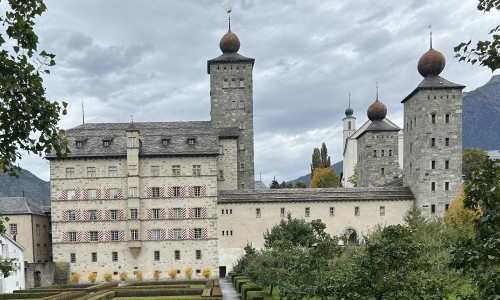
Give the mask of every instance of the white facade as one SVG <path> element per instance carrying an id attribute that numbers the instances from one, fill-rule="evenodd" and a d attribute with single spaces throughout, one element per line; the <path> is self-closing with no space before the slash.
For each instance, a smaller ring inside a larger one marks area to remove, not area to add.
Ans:
<path id="1" fill-rule="evenodd" d="M 15 269 L 8 277 L 4 278 L 0 272 L 0 293 L 11 293 L 15 290 L 25 289 L 24 257 L 24 247 L 7 235 L 0 236 L 1 258 L 3 260 L 8 260 L 15 259 L 14 263 Z"/>

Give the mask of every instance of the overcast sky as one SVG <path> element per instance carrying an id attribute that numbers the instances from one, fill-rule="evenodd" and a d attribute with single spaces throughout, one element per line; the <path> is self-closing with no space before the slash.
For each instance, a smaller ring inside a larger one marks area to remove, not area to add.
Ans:
<path id="1" fill-rule="evenodd" d="M 342 160 L 342 120 L 350 92 L 352 106 L 359 126 L 367 120 L 366 109 L 375 99 L 375 82 L 379 83 L 379 99 L 388 106 L 388 118 L 402 127 L 402 99 L 423 80 L 416 70 L 418 59 L 429 47 L 429 23 L 433 29 L 433 47 L 445 55 L 447 64 L 441 75 L 450 81 L 466 85 L 465 91 L 470 91 L 486 83 L 493 74 L 487 68 L 460 63 L 454 58 L 453 47 L 465 40 L 483 38 L 499 21 L 498 12 L 484 14 L 476 10 L 476 0 L 418 0 L 354 1 L 232 0 L 232 31 L 238 35 L 241 42 L 240 54 L 255 58 L 254 84 L 255 172 L 268 185 L 274 176 L 278 181 L 294 179 L 309 172 L 312 150 L 323 142 L 327 144 L 332 163 Z M 226 0 L 193 0 L 187 1 L 159 0 L 138 1 L 126 0 L 45 0 L 48 10 L 38 20 L 36 29 L 40 38 L 40 48 L 56 54 L 57 64 L 44 79 L 49 99 L 69 102 L 68 116 L 62 116 L 61 127 L 66 129 L 82 124 L 81 104 L 84 100 L 86 122 L 129 122 L 131 114 L 136 122 L 210 120 L 209 76 L 206 72 L 206 61 L 220 55 L 219 40 L 227 30 Z M 31 156 L 23 158 L 21 165 L 45 180 L 49 180 L 49 163 L 41 158 Z"/>

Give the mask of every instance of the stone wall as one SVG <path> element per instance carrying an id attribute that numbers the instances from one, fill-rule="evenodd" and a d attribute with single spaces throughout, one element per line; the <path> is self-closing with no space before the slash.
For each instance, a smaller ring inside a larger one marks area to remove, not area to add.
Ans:
<path id="1" fill-rule="evenodd" d="M 60 285 L 69 283 L 69 264 L 49 262 L 50 263 L 29 263 L 25 264 L 25 275 L 26 287 L 27 289 L 35 287 L 35 277 L 39 276 L 40 282 L 39 281 L 40 286 L 48 286 L 56 284 Z M 39 275 L 35 275 L 38 271 Z"/>

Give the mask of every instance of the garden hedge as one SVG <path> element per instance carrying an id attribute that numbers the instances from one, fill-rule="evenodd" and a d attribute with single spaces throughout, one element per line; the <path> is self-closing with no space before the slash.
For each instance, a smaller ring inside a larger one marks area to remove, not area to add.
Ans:
<path id="1" fill-rule="evenodd" d="M 241 293 L 241 287 L 245 284 L 251 282 L 251 280 L 249 279 L 238 279 L 236 282 L 235 286 L 235 290 L 239 293 Z"/>
<path id="2" fill-rule="evenodd" d="M 196 296 L 201 296 L 204 289 L 116 289 L 116 297 L 135 297 L 158 296 L 187 296 L 191 295 Z"/>
<path id="3" fill-rule="evenodd" d="M 243 285 L 241 289 L 241 299 L 243 300 L 247 300 L 247 293 L 250 291 L 262 291 L 262 287 L 256 284 L 252 283 L 248 283 L 244 285 Z"/>
<path id="4" fill-rule="evenodd" d="M 262 291 L 248 291 L 246 300 L 264 300 L 267 295 L 267 293 Z"/>
<path id="5" fill-rule="evenodd" d="M 237 287 L 236 286 L 236 280 L 241 279 L 249 279 L 245 276 L 241 276 L 242 275 L 238 276 L 235 276 L 232 280 L 232 282 L 233 286 Z"/>

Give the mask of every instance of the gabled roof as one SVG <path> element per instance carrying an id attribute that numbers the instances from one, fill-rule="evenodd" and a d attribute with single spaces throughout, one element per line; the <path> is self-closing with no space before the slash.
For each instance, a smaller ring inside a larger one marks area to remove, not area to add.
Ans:
<path id="1" fill-rule="evenodd" d="M 392 123 L 376 120 L 375 120 L 361 133 L 355 138 L 358 139 L 366 133 L 369 132 L 396 132 L 402 129 L 400 129 L 400 128 Z"/>
<path id="2" fill-rule="evenodd" d="M 24 251 L 27 249 L 20 244 L 20 243 L 13 239 L 10 235 L 6 234 L 2 234 L 2 237 L 6 239 L 7 240 L 8 240 L 13 244 L 17 246 L 20 250 Z M 5 257 L 8 258 L 10 257 Z"/>
<path id="3" fill-rule="evenodd" d="M 211 127 L 210 121 L 194 121 L 190 122 L 145 122 L 123 123 L 88 123 L 66 130 L 68 145 L 70 152 L 67 158 L 92 157 L 123 157 L 127 155 L 127 139 L 126 132 L 131 130 L 131 124 L 133 124 L 133 131 L 139 131 L 140 141 L 139 156 L 151 156 L 166 155 L 170 156 L 189 155 L 218 155 L 219 151 L 218 141 L 219 137 L 238 137 L 239 133 L 238 128 L 231 128 L 215 129 Z M 193 145 L 187 143 L 187 139 L 196 139 Z M 46 158 L 51 159 L 57 158 L 53 153 Z M 163 139 L 168 139 L 168 146 L 162 143 Z M 107 141 L 110 145 L 104 146 L 102 141 Z M 79 141 L 80 145 L 75 144 Z"/>
<path id="4" fill-rule="evenodd" d="M 252 63 L 252 67 L 254 66 L 255 60 L 254 58 L 249 58 L 241 55 L 235 52 L 227 52 L 215 58 L 211 59 L 207 61 L 207 73 L 210 74 L 210 64 L 215 63 L 224 63 L 243 62 L 248 62 Z"/>
<path id="5" fill-rule="evenodd" d="M 45 216 L 46 214 L 39 205 L 26 198 L 22 197 L 0 197 L 0 215 L 14 215 L 33 214 Z"/>
<path id="6" fill-rule="evenodd" d="M 389 187 L 368 187 L 346 188 L 329 188 L 281 189 L 255 190 L 243 190 L 219 191 L 218 204 L 241 203 L 262 203 L 285 202 L 334 202 L 357 201 L 378 201 L 382 200 L 405 201 L 414 201 L 414 196 L 409 187 Z"/>
<path id="7" fill-rule="evenodd" d="M 404 103 L 420 90 L 439 89 L 461 89 L 465 88 L 465 86 L 451 82 L 445 79 L 438 75 L 428 75 L 428 76 L 424 78 L 422 82 L 407 96 L 400 103 Z"/>

